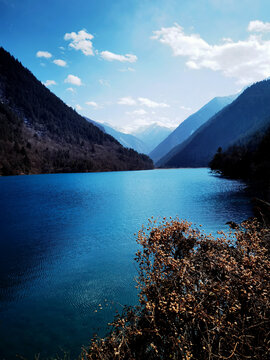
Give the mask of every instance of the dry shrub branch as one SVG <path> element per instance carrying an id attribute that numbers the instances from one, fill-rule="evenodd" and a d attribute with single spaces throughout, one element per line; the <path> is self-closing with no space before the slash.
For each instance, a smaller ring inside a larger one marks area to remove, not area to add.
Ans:
<path id="1" fill-rule="evenodd" d="M 270 265 L 268 249 L 265 242 L 268 230 L 260 228 L 257 222 L 244 222 L 235 231 L 228 234 L 219 231 L 218 238 L 206 234 L 192 227 L 190 222 L 164 219 L 160 224 L 151 219 L 148 226 L 139 231 L 138 240 L 142 249 L 135 254 L 139 269 L 138 281 L 139 293 L 139 305 L 134 308 L 126 308 L 121 316 L 115 317 L 110 335 L 103 339 L 93 338 L 90 348 L 82 353 L 82 358 L 91 360 L 124 359 L 201 359 L 269 359 L 269 313 Z"/>

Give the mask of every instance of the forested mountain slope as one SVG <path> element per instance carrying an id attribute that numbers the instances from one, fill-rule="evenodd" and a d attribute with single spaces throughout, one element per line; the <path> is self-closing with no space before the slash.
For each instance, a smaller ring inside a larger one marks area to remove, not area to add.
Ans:
<path id="1" fill-rule="evenodd" d="M 208 120 L 215 114 L 223 108 L 232 102 L 238 95 L 231 95 L 233 96 L 219 97 L 214 98 L 196 112 L 190 116 L 185 120 L 170 134 L 149 154 L 152 159 L 156 162 L 159 160 L 172 150 L 176 146 L 183 142 L 190 136 L 204 123 Z"/>
<path id="2" fill-rule="evenodd" d="M 270 188 L 270 117 L 266 118 L 267 126 L 261 130 L 242 140 L 230 147 L 224 152 L 220 147 L 212 160 L 210 163 L 211 170 L 219 170 L 224 175 L 234 178 L 251 179 L 268 181 L 268 184 Z"/>
<path id="3" fill-rule="evenodd" d="M 204 124 L 191 136 L 183 143 L 174 149 L 164 158 L 160 160 L 159 165 L 166 167 L 198 167 L 207 166 L 219 147 L 225 150 L 237 141 L 262 129 L 267 125 L 267 120 L 270 114 L 270 80 L 265 80 L 252 85 L 248 88 L 235 100 L 215 115 Z"/>
<path id="4" fill-rule="evenodd" d="M 152 161 L 146 156 L 139 154 L 133 150 L 126 149 L 115 139 L 84 119 L 71 108 L 65 104 L 39 81 L 34 76 L 28 69 L 2 48 L 0 50 L 0 173 L 5 175 L 14 174 L 46 173 L 59 172 L 79 172 L 125 170 L 148 169 L 153 167 Z"/>

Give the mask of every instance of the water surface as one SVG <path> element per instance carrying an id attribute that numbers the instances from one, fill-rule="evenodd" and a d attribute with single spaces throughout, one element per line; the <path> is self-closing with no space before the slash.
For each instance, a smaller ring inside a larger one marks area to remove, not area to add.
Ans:
<path id="1" fill-rule="evenodd" d="M 49 356 L 59 353 L 61 349 L 70 351 L 73 356 L 78 355 L 82 345 L 87 345 L 93 333 L 104 334 L 107 322 L 111 321 L 116 308 L 121 309 L 122 304 L 135 304 L 137 299 L 133 279 L 137 272 L 133 257 L 138 246 L 134 235 L 150 217 L 177 216 L 202 225 L 206 231 L 211 232 L 226 228 L 225 223 L 229 220 L 239 222 L 252 215 L 249 200 L 245 192 L 243 183 L 224 179 L 211 175 L 207 169 L 173 169 L 165 170 L 80 174 L 65 174 L 4 177 L 0 178 L 0 197 L 1 205 L 0 228 L 0 359 L 14 359 L 16 353 L 32 359 L 34 354 L 40 353 L 44 356 Z M 103 310 L 95 311 L 100 303 Z"/>

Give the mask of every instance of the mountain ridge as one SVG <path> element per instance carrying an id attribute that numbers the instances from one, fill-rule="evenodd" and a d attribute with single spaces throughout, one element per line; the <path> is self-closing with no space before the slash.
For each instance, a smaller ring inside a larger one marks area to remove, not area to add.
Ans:
<path id="1" fill-rule="evenodd" d="M 149 151 L 148 145 L 133 135 L 124 133 L 115 129 L 110 125 L 106 123 L 100 123 L 91 119 L 85 117 L 87 121 L 91 122 L 98 127 L 104 132 L 112 136 L 123 146 L 127 148 L 131 148 L 139 153 L 147 154 Z"/>
<path id="2" fill-rule="evenodd" d="M 140 128 L 132 132 L 131 134 L 135 136 L 145 143 L 148 147 L 148 153 L 150 154 L 156 146 L 166 138 L 173 130 L 170 128 L 163 126 L 158 125 L 160 124 L 154 123 Z"/>
<path id="3" fill-rule="evenodd" d="M 230 95 L 232 96 L 216 97 L 214 98 L 207 103 L 197 111 L 184 120 L 177 128 L 154 149 L 149 154 L 156 164 L 165 156 L 176 146 L 182 143 L 190 136 L 204 123 L 211 117 L 234 100 L 238 95 Z"/>
<path id="4" fill-rule="evenodd" d="M 161 159 L 158 166 L 173 167 L 196 167 L 207 166 L 219 147 L 222 147 L 224 150 L 237 141 L 244 137 L 257 131 L 265 125 L 265 119 L 270 115 L 270 80 L 265 80 L 255 83 L 249 87 L 232 102 L 212 117 L 205 123 L 184 143 L 177 147 L 165 158 Z"/>
<path id="5" fill-rule="evenodd" d="M 88 122 L 49 90 L 25 67 L 9 53 L 0 46 L 0 113 L 1 117 L 0 146 L 0 175 L 63 172 L 111 171 L 149 169 L 154 168 L 151 159 L 130 149 L 126 149 L 110 135 L 106 134 L 94 125 Z"/>

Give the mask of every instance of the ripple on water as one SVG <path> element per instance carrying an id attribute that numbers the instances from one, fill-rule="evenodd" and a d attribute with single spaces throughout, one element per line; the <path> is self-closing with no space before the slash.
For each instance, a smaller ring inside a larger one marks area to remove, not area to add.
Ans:
<path id="1" fill-rule="evenodd" d="M 133 260 L 135 252 L 138 247 L 134 235 L 150 217 L 177 216 L 202 225 L 206 231 L 213 232 L 219 229 L 226 229 L 225 223 L 229 220 L 240 222 L 251 215 L 251 207 L 243 183 L 212 176 L 207 169 L 173 169 L 165 170 L 87 174 L 66 174 L 8 177 L 0 179 L 0 192 L 3 214 L 0 219 L 1 232 L 0 255 L 0 356 L 13 360 L 15 352 L 31 359 L 36 352 L 46 356 L 54 355 L 61 348 L 69 350 L 76 356 L 80 351 L 82 344 L 87 344 L 93 333 L 97 332 L 101 335 L 105 333 L 107 323 L 111 321 L 116 309 L 121 309 L 123 304 L 134 304 L 137 300 L 134 278 L 136 274 L 136 268 Z"/>

